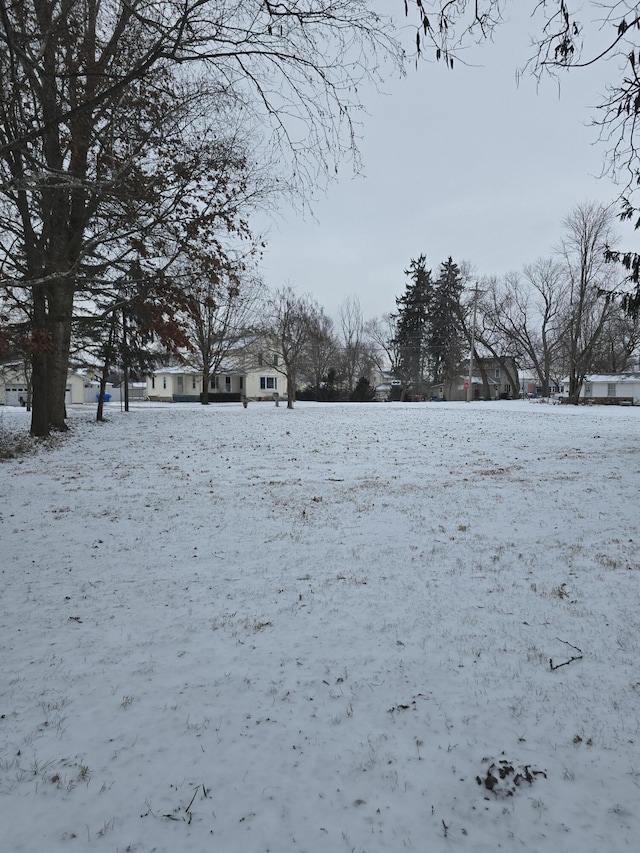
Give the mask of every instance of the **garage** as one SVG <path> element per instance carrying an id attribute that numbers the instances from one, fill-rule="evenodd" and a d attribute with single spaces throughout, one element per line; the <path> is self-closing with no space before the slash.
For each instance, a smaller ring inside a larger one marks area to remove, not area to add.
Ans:
<path id="1" fill-rule="evenodd" d="M 5 405 L 10 406 L 20 406 L 25 404 L 27 399 L 27 389 L 25 385 L 15 384 L 5 385 Z"/>

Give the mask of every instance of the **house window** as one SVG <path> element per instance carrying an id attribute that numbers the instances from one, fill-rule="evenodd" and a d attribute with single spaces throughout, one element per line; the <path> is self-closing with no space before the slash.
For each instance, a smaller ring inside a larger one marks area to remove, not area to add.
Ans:
<path id="1" fill-rule="evenodd" d="M 500 379 L 500 368 L 495 368 L 495 379 L 498 380 Z"/>
<path id="2" fill-rule="evenodd" d="M 183 393 L 184 391 L 184 377 L 182 376 L 178 376 L 177 379 L 177 389 L 178 393 Z"/>
<path id="3" fill-rule="evenodd" d="M 277 390 L 277 377 L 273 376 L 260 376 L 260 390 Z"/>
<path id="4" fill-rule="evenodd" d="M 151 385 L 152 389 L 155 389 L 155 376 L 152 376 L 152 380 Z"/>
<path id="5" fill-rule="evenodd" d="M 586 382 L 585 385 L 584 396 L 587 397 L 591 397 L 592 395 L 592 383 L 590 382 Z"/>
<path id="6" fill-rule="evenodd" d="M 615 398 L 616 396 L 616 384 L 614 383 L 608 383 L 607 386 L 607 397 Z"/>
<path id="7" fill-rule="evenodd" d="M 219 390 L 219 385 L 218 376 L 216 375 L 217 376 L 212 376 L 210 382 L 210 386 L 212 390 Z"/>
<path id="8" fill-rule="evenodd" d="M 225 379 L 225 392 L 229 393 L 230 391 L 231 393 L 231 376 L 226 376 Z"/>
<path id="9" fill-rule="evenodd" d="M 192 379 L 192 389 L 195 390 L 196 388 L 196 384 L 195 375 Z"/>
<path id="10" fill-rule="evenodd" d="M 241 392 L 244 388 L 244 377 L 240 376 L 239 379 L 239 386 Z"/>
<path id="11" fill-rule="evenodd" d="M 279 358 L 277 353 L 274 353 L 273 356 L 273 366 L 276 367 L 277 367 L 279 362 Z"/>
<path id="12" fill-rule="evenodd" d="M 166 389 L 167 385 L 166 381 L 166 377 L 163 377 L 163 389 Z"/>

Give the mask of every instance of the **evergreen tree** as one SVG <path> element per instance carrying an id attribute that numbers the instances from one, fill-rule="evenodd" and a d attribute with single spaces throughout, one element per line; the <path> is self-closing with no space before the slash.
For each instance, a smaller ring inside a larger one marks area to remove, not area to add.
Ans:
<path id="1" fill-rule="evenodd" d="M 404 295 L 395 299 L 398 310 L 396 322 L 397 330 L 395 344 L 398 349 L 398 367 L 405 386 L 410 385 L 414 395 L 422 395 L 428 364 L 428 346 L 431 333 L 431 311 L 434 293 L 431 271 L 426 269 L 426 257 L 421 254 L 417 260 L 412 259 L 409 268 L 405 273 L 409 278 Z"/>
<path id="2" fill-rule="evenodd" d="M 460 301 L 463 288 L 462 276 L 459 268 L 450 257 L 441 266 L 440 275 L 434 286 L 430 320 L 430 332 L 428 344 L 428 354 L 432 364 L 434 377 L 445 385 L 450 384 L 454 377 L 457 366 L 460 360 L 464 336 L 461 320 L 461 310 Z"/>
<path id="3" fill-rule="evenodd" d="M 369 379 L 365 377 L 361 377 L 358 381 L 357 385 L 351 393 L 349 397 L 349 402 L 371 402 L 374 398 L 375 392 L 370 383 Z"/>

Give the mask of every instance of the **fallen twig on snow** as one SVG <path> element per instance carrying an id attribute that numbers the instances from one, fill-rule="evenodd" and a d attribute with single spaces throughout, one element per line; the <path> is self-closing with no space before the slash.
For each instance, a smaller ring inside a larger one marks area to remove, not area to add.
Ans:
<path id="1" fill-rule="evenodd" d="M 561 667 L 569 664 L 574 661 L 582 659 L 582 650 L 576 646 L 557 637 L 555 639 L 560 642 L 579 652 L 579 655 L 573 656 L 568 660 L 556 665 L 553 664 L 553 660 L 551 657 L 549 661 L 551 671 L 555 670 Z"/>
<path id="2" fill-rule="evenodd" d="M 550 668 L 552 671 L 569 664 L 572 662 L 582 659 L 583 658 L 583 655 L 574 656 L 570 658 L 570 659 L 559 664 L 553 665 L 553 659 L 549 659 Z"/>

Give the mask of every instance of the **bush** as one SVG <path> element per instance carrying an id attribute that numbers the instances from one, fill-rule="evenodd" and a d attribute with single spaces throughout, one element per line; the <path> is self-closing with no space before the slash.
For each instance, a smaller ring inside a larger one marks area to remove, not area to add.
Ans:
<path id="1" fill-rule="evenodd" d="M 323 402 L 334 402 L 339 400 L 340 396 L 334 388 L 330 386 L 323 385 L 317 390 L 312 386 L 308 386 L 301 390 L 297 391 L 296 396 L 297 400 Z"/>
<path id="2" fill-rule="evenodd" d="M 369 381 L 366 377 L 361 377 L 356 387 L 349 398 L 350 402 L 370 402 L 374 399 L 375 393 L 375 389 L 372 388 Z"/>

